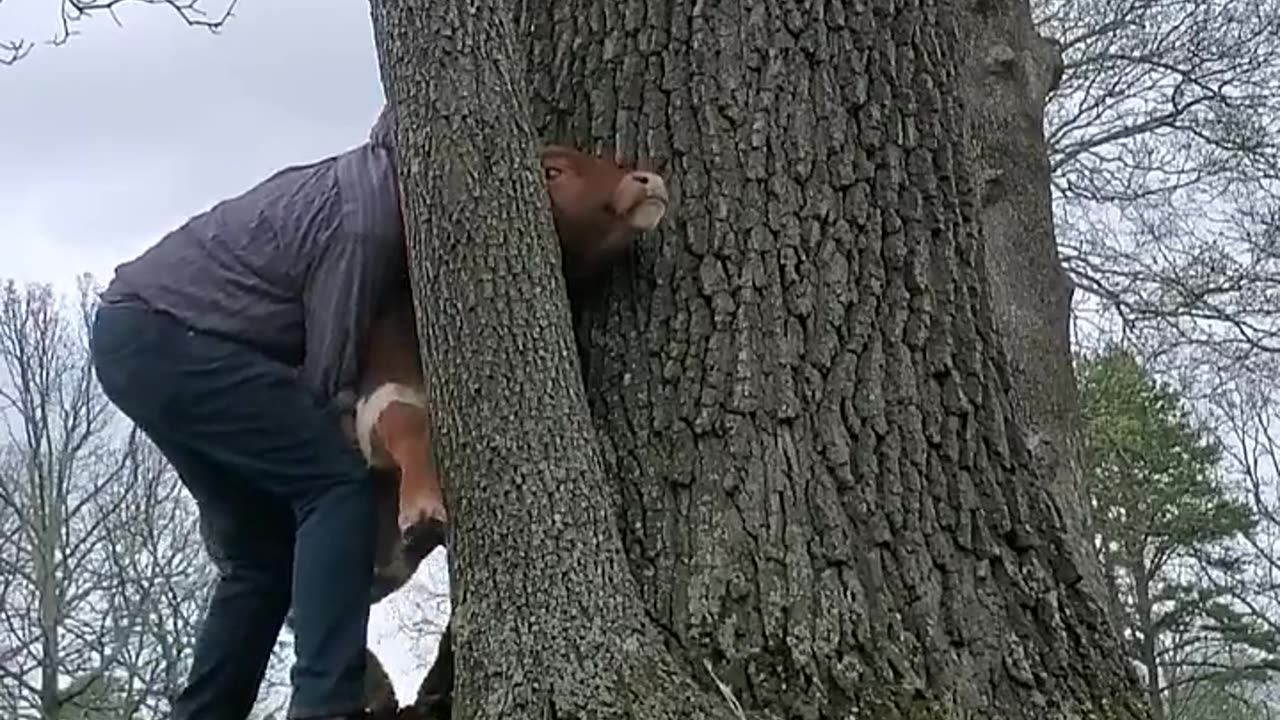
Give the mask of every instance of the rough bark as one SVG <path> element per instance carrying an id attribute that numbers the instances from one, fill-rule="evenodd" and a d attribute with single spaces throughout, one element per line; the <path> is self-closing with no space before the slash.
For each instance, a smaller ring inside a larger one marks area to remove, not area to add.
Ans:
<path id="1" fill-rule="evenodd" d="M 970 11 L 959 15 L 961 80 L 959 84 L 971 124 L 981 205 L 980 217 L 985 243 L 985 259 L 992 297 L 993 319 L 1006 348 L 1015 416 L 1019 419 L 1030 454 L 1056 500 L 1069 536 L 1074 539 L 1072 558 L 1093 593 L 1105 593 L 1098 562 L 1090 542 L 1088 504 L 1080 452 L 1079 413 L 1070 342 L 1070 316 L 1073 285 L 1062 264 L 1055 239 L 1048 153 L 1043 130 L 1046 101 L 1062 74 L 1062 56 L 1056 43 L 1037 34 L 1027 0 L 979 0 L 968 5 Z"/>
<path id="2" fill-rule="evenodd" d="M 455 718 L 732 718 L 727 704 L 698 686 L 664 647 L 658 629 L 648 622 L 627 566 L 582 388 L 554 235 L 535 157 L 525 78 L 526 57 L 516 27 L 515 4 L 506 0 L 374 0 L 374 30 L 388 96 L 399 110 L 398 151 L 412 274 L 439 462 L 453 531 L 449 554 L 453 600 L 451 631 L 456 667 Z"/>
<path id="3" fill-rule="evenodd" d="M 586 360 L 588 393 L 609 476 L 616 482 L 628 559 L 648 611 L 696 666 L 705 660 L 748 710 L 774 717 L 859 717 L 1142 718 L 1140 695 L 1095 593 L 1080 579 L 1082 537 L 1064 497 L 1030 454 L 991 300 L 990 271 L 980 234 L 980 198 L 961 80 L 964 23 L 952 4 L 927 0 L 812 3 L 743 0 L 732 3 L 549 3 L 530 7 L 538 115 L 546 136 L 598 141 L 666 160 L 675 194 L 674 217 L 661 240 L 640 249 L 578 326 Z M 1048 358 L 1062 345 L 1027 336 Z"/>
<path id="4" fill-rule="evenodd" d="M 542 189 L 533 173 L 524 52 L 509 8 L 497 2 L 420 3 L 375 1 L 375 28 L 389 94 L 402 111 L 401 158 L 418 308 L 447 500 L 457 533 L 451 548 L 456 717 L 734 717 L 739 700 L 747 716 L 764 718 L 1142 718 L 1139 693 L 1096 599 L 1082 583 L 1071 553 L 1078 542 L 1048 479 L 1039 474 L 1013 409 L 1007 359 L 996 332 L 959 76 L 958 24 L 949 4 L 930 0 L 827 3 L 532 3 L 526 8 L 534 107 L 544 139 L 595 140 L 667 160 L 676 202 L 668 232 L 638 252 L 579 318 L 593 428 L 585 411 Z M 723 682 L 725 701 L 695 686 L 694 676 Z"/>

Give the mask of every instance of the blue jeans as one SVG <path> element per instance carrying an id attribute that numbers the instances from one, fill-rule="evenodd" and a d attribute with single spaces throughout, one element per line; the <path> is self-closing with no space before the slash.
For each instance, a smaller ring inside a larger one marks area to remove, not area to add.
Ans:
<path id="1" fill-rule="evenodd" d="M 294 370 L 238 343 L 192 330 L 170 315 L 139 307 L 103 306 L 96 311 L 91 342 L 94 365 L 103 391 L 162 451 L 196 501 L 204 536 L 221 572 L 195 646 L 189 678 L 174 705 L 174 720 L 244 720 L 251 710 L 275 642 L 292 601 L 296 651 L 290 717 L 299 718 L 346 714 L 362 710 L 369 600 L 374 558 L 374 500 L 367 468 L 333 416 L 297 381 Z"/>

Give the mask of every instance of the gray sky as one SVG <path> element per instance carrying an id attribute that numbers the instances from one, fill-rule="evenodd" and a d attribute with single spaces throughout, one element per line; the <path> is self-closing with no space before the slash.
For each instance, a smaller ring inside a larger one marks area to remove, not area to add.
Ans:
<path id="1" fill-rule="evenodd" d="M 334 154 L 363 141 L 383 101 L 367 1 L 241 0 L 234 17 L 218 35 L 188 27 L 167 8 L 125 4 L 118 13 L 122 28 L 105 15 L 77 23 L 78 35 L 62 48 L 43 44 L 59 26 L 56 0 L 0 0 L 0 40 L 26 38 L 38 44 L 28 57 L 11 67 L 0 67 L 0 278 L 48 282 L 70 292 L 77 274 L 90 271 L 104 284 L 116 264 L 134 256 L 189 216 L 244 190 L 282 167 Z M 393 675 L 402 701 L 412 698 L 424 669 L 411 658 L 411 643 L 397 636 L 396 617 L 412 622 L 422 611 L 392 598 L 375 609 L 370 641 Z M 437 588 L 445 573 L 439 551 L 418 577 L 432 576 Z M 223 0 L 204 5 L 212 16 L 226 6 Z"/>

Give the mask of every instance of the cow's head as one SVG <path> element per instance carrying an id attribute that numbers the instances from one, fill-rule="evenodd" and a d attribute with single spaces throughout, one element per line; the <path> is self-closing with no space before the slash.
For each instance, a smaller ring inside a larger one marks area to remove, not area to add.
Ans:
<path id="1" fill-rule="evenodd" d="M 595 274 L 627 247 L 636 234 L 653 229 L 666 214 L 670 202 L 666 181 L 656 173 L 624 165 L 616 160 L 590 155 L 569 147 L 552 145 L 542 148 L 541 162 L 550 197 L 552 212 L 560 242 L 565 276 L 570 281 L 587 278 Z"/>

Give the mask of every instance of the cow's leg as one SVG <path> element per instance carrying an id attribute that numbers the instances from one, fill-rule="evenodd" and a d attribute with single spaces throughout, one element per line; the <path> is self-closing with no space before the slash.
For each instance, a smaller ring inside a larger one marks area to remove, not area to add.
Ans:
<path id="1" fill-rule="evenodd" d="M 358 404 L 356 417 L 357 435 L 362 451 L 373 466 L 395 465 L 400 471 L 398 524 L 403 533 L 423 524 L 443 526 L 447 521 L 439 478 L 431 448 L 430 431 L 423 392 L 398 383 L 385 383 Z"/>
<path id="2" fill-rule="evenodd" d="M 373 587 L 371 593 L 371 604 L 376 604 L 405 585 L 412 576 L 425 555 L 411 556 L 398 525 L 399 503 L 399 486 L 398 471 L 393 469 L 375 468 L 370 473 L 375 485 L 376 521 L 376 557 Z"/>
<path id="3" fill-rule="evenodd" d="M 392 681 L 378 658 L 370 649 L 366 648 L 366 668 L 364 681 L 365 699 L 365 705 L 369 715 L 373 718 L 394 718 L 398 714 L 399 704 Z"/>

